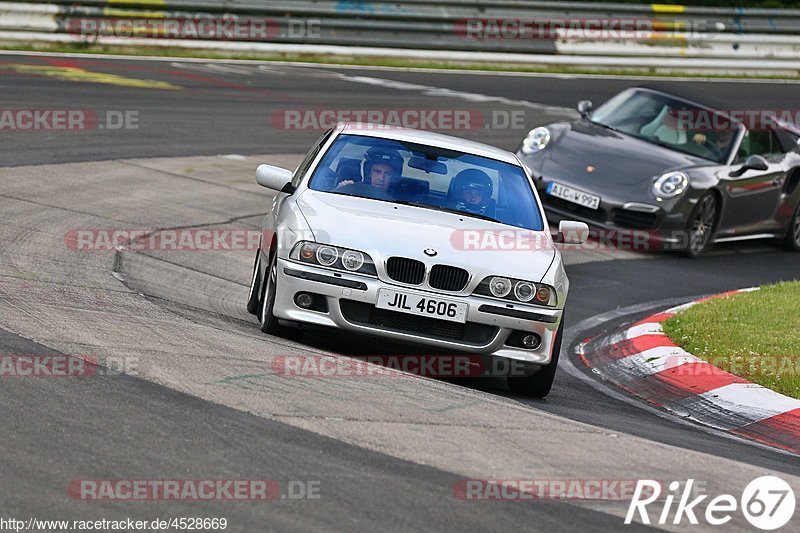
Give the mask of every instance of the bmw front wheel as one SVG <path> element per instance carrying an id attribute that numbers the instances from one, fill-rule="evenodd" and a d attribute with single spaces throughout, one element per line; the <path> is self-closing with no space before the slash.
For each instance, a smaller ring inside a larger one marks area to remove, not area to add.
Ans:
<path id="1" fill-rule="evenodd" d="M 261 252 L 259 248 L 256 253 L 249 293 L 247 305 L 247 310 L 250 314 L 257 315 L 259 311 L 259 305 L 260 301 L 259 297 L 261 288 L 260 261 Z"/>
<path id="2" fill-rule="evenodd" d="M 273 313 L 275 299 L 277 287 L 277 253 L 273 251 L 267 268 L 265 271 L 264 279 L 261 285 L 261 290 L 260 307 L 258 316 L 262 332 L 273 335 L 280 335 L 282 328 Z"/>
<path id="3" fill-rule="evenodd" d="M 540 398 L 546 397 L 550 392 L 554 379 L 558 364 L 562 341 L 564 325 L 564 317 L 562 314 L 561 323 L 557 331 L 552 352 L 551 360 L 549 364 L 541 366 L 538 372 L 532 375 L 526 376 L 507 377 L 507 384 L 509 388 L 513 393 Z"/>

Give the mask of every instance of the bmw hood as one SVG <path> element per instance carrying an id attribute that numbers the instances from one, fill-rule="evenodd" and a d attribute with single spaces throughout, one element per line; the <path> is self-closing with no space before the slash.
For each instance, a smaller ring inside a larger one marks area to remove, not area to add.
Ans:
<path id="1" fill-rule="evenodd" d="M 644 182 L 649 183 L 652 178 L 674 169 L 712 164 L 707 160 L 679 152 L 602 127 L 585 120 L 579 120 L 563 126 L 545 150 L 543 163 L 539 170 L 544 179 L 558 181 L 563 180 L 578 187 L 583 186 L 591 190 L 599 187 L 616 186 L 640 186 Z"/>
<path id="2" fill-rule="evenodd" d="M 300 193 L 297 204 L 318 242 L 367 252 L 379 266 L 390 256 L 400 256 L 420 260 L 428 265 L 443 264 L 461 267 L 476 275 L 497 274 L 540 282 L 552 263 L 555 252 L 545 232 L 536 232 L 470 217 L 435 210 L 331 193 L 309 190 Z"/>

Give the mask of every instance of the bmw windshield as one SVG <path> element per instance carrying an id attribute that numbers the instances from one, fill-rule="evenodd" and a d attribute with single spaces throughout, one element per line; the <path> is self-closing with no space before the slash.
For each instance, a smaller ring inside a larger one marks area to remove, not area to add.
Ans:
<path id="1" fill-rule="evenodd" d="M 450 212 L 541 232 L 544 226 L 530 182 L 521 167 L 488 158 L 435 147 L 374 137 L 354 135 L 341 135 L 326 153 L 310 181 L 309 188 L 314 190 L 386 201 L 429 209 Z"/>
<path id="2" fill-rule="evenodd" d="M 684 101 L 649 91 L 633 89 L 620 93 L 594 111 L 590 118 L 593 123 L 681 152 L 693 155 L 719 163 L 725 163 L 736 140 L 738 132 L 742 127 L 740 123 L 734 121 L 722 114 Z"/>

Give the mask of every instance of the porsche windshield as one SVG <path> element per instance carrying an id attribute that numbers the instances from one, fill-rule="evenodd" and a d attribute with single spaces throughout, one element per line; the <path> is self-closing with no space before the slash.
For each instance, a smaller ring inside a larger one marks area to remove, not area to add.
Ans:
<path id="1" fill-rule="evenodd" d="M 373 199 L 456 213 L 540 232 L 544 228 L 540 211 L 529 180 L 521 167 L 487 158 L 440 148 L 393 140 L 359 135 L 341 135 L 325 155 L 310 181 L 309 187 L 313 190 Z"/>
<path id="2" fill-rule="evenodd" d="M 638 138 L 675 150 L 721 163 L 726 162 L 736 138 L 741 125 L 720 113 L 658 93 L 634 89 L 622 92 L 601 106 L 592 113 L 590 120 L 595 123 Z"/>

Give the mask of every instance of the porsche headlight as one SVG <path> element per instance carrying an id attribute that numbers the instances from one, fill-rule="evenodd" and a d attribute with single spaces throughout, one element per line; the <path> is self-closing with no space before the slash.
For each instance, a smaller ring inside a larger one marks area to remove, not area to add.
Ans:
<path id="1" fill-rule="evenodd" d="M 362 252 L 330 245 L 306 241 L 301 241 L 296 244 L 289 255 L 290 259 L 319 266 L 356 273 L 376 276 L 377 272 L 372 257 Z"/>
<path id="2" fill-rule="evenodd" d="M 475 290 L 474 294 L 492 297 L 510 301 L 540 305 L 551 307 L 555 307 L 557 303 L 557 299 L 555 289 L 548 285 L 524 280 L 499 276 L 489 276 L 482 281 Z"/>
<path id="3" fill-rule="evenodd" d="M 688 186 L 689 182 L 687 175 L 682 172 L 670 172 L 659 177 L 654 183 L 653 188 L 653 192 L 657 197 L 665 199 L 676 197 L 683 193 Z"/>
<path id="4" fill-rule="evenodd" d="M 539 152 L 547 146 L 551 138 L 550 131 L 545 127 L 537 127 L 529 132 L 523 140 L 521 150 L 524 154 L 528 155 Z"/>

